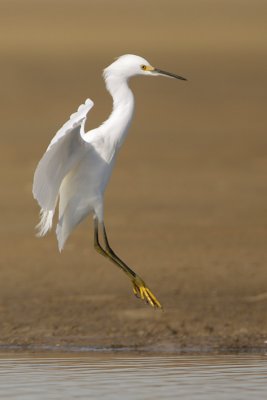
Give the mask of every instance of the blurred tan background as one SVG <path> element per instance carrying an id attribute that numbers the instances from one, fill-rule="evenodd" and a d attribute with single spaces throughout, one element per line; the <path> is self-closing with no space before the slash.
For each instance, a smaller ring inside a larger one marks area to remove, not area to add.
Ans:
<path id="1" fill-rule="evenodd" d="M 267 184 L 266 85 L 267 81 L 266 2 L 262 0 L 149 0 L 132 2 L 119 0 L 0 0 L 1 104 L 1 190 L 0 342 L 23 344 L 71 344 L 133 346 L 161 345 L 175 347 L 207 344 L 213 347 L 261 346 L 267 333 L 266 309 L 267 301 Z M 132 296 L 131 287 L 121 272 L 94 252 L 91 218 L 81 225 L 70 238 L 63 253 L 59 255 L 54 233 L 41 240 L 34 238 L 34 227 L 38 220 L 38 208 L 31 195 L 32 177 L 36 166 L 53 135 L 87 97 L 94 99 L 95 106 L 89 116 L 88 129 L 96 126 L 108 116 L 112 103 L 102 81 L 102 69 L 116 57 L 128 53 L 138 54 L 148 59 L 151 64 L 186 77 L 188 83 L 161 78 L 134 78 L 131 83 L 136 99 L 136 113 L 129 135 L 122 149 L 106 195 L 106 222 L 113 247 L 142 276 L 164 305 L 165 313 L 155 313 Z"/>

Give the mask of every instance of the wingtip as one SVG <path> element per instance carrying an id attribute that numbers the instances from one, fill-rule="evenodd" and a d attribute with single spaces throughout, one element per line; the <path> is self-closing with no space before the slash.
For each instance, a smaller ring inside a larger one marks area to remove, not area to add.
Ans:
<path id="1" fill-rule="evenodd" d="M 52 228 L 54 211 L 49 210 L 41 209 L 40 214 L 40 221 L 36 226 L 37 231 L 36 236 L 39 237 L 45 236 L 48 232 Z"/>

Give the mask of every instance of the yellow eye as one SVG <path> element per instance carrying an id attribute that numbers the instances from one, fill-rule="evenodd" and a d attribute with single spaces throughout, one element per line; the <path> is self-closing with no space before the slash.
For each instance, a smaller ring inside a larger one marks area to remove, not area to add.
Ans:
<path id="1" fill-rule="evenodd" d="M 142 70 L 146 70 L 147 66 L 146 68 L 146 65 L 141 65 L 141 68 Z"/>

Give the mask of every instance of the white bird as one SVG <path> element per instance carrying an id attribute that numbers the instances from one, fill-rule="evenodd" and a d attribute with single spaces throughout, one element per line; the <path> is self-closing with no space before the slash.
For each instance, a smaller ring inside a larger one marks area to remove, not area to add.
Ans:
<path id="1" fill-rule="evenodd" d="M 144 300 L 153 307 L 161 308 L 161 304 L 148 288 L 142 278 L 126 265 L 115 253 L 110 247 L 104 223 L 104 193 L 111 174 L 118 151 L 126 136 L 134 111 L 134 96 L 128 85 L 128 79 L 136 75 L 151 76 L 163 75 L 186 81 L 183 77 L 153 67 L 142 57 L 130 54 L 121 56 L 105 69 L 103 74 L 107 89 L 113 99 L 113 109 L 108 119 L 97 128 L 85 132 L 84 128 L 88 112 L 93 106 L 93 100 L 87 99 L 55 135 L 38 165 L 34 175 L 33 190 L 33 195 L 41 207 L 41 217 L 40 222 L 37 226 L 39 236 L 43 236 L 51 229 L 56 206 L 59 202 L 59 214 L 56 232 L 59 250 L 62 250 L 66 241 L 73 230 L 89 213 L 93 213 L 94 223 L 94 246 L 97 251 L 109 259 L 124 271 L 133 283 L 133 290 L 136 296 Z M 99 233 L 101 233 L 104 247 L 100 244 Z"/>

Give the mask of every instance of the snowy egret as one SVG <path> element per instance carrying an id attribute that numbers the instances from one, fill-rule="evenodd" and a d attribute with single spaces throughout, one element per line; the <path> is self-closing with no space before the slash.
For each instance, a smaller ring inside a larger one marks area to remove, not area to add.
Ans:
<path id="1" fill-rule="evenodd" d="M 134 294 L 145 301 L 153 307 L 161 308 L 161 304 L 146 285 L 142 278 L 138 275 L 123 261 L 116 254 L 110 247 L 104 222 L 104 207 L 103 202 L 104 192 L 110 177 L 118 151 L 124 140 L 133 115 L 134 107 L 134 96 L 128 85 L 128 79 L 136 75 L 151 76 L 157 76 L 161 75 L 183 80 L 187 79 L 151 66 L 148 61 L 139 56 L 129 54 L 121 56 L 105 69 L 103 74 L 107 89 L 113 99 L 113 109 L 108 119 L 98 127 L 87 132 L 84 130 L 87 114 L 93 105 L 93 100 L 87 99 L 55 135 L 39 163 L 35 172 L 33 186 L 33 195 L 41 207 L 41 218 L 37 227 L 39 236 L 43 236 L 51 229 L 55 209 L 59 199 L 59 215 L 56 233 L 60 252 L 73 229 L 90 213 L 93 213 L 94 225 L 94 243 L 95 249 L 122 269 L 132 281 Z M 100 233 L 105 247 L 100 244 Z"/>

